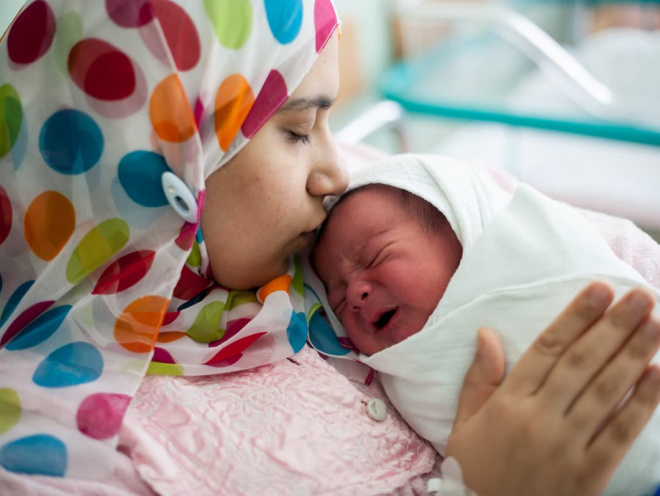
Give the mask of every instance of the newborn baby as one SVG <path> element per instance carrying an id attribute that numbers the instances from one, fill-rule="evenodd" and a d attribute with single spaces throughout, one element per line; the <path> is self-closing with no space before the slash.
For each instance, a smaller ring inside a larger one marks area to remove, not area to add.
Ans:
<path id="1" fill-rule="evenodd" d="M 312 252 L 312 265 L 326 288 L 328 305 L 343 326 L 335 325 L 337 335 L 346 335 L 360 352 L 359 359 L 379 372 L 388 396 L 413 428 L 443 453 L 455 417 L 460 386 L 474 354 L 476 329 L 486 325 L 499 331 L 510 367 L 538 335 L 583 287 L 596 278 L 609 281 L 619 297 L 632 287 L 649 285 L 636 271 L 618 258 L 599 234 L 575 209 L 547 198 L 523 184 L 512 195 L 505 193 L 478 168 L 439 157 L 405 155 L 392 157 L 363 170 L 354 177 L 349 191 L 335 204 Z M 613 477 L 606 494 L 646 494 L 660 483 L 660 417 L 657 413 Z"/>

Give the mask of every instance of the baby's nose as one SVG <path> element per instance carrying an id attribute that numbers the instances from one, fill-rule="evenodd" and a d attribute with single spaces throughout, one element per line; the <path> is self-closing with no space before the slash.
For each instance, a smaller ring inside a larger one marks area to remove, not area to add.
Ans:
<path id="1" fill-rule="evenodd" d="M 360 309 L 367 301 L 372 291 L 371 285 L 365 281 L 354 281 L 349 286 L 347 290 L 347 301 L 351 309 L 356 310 Z"/>

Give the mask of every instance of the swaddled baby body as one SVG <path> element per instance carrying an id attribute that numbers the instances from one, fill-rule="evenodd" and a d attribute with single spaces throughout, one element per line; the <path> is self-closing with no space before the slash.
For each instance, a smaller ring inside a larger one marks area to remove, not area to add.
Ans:
<path id="1" fill-rule="evenodd" d="M 574 208 L 551 200 L 523 184 L 511 195 L 503 192 L 482 171 L 465 164 L 434 156 L 405 155 L 392 157 L 361 171 L 352 181 L 351 189 L 334 207 L 314 247 L 312 264 L 326 288 L 329 306 L 344 326 L 342 330 L 361 353 L 360 360 L 379 372 L 389 397 L 415 430 L 443 453 L 455 417 L 459 390 L 474 353 L 476 329 L 486 324 L 500 333 L 509 368 L 537 336 L 587 283 L 599 278 L 609 281 L 618 296 L 635 286 L 647 286 L 659 299 L 659 295 L 633 268 L 619 260 L 599 234 Z M 605 494 L 648 494 L 660 483 L 660 415 L 656 414 L 618 469 Z"/>

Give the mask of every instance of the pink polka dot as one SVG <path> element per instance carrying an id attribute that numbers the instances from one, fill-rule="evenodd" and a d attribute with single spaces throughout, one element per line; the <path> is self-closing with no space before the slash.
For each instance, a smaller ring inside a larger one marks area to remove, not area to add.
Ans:
<path id="1" fill-rule="evenodd" d="M 118 25 L 127 28 L 134 28 L 142 26 L 153 20 L 153 13 L 150 0 L 105 0 L 106 11 L 109 18 Z"/>
<path id="2" fill-rule="evenodd" d="M 317 53 L 322 50 L 331 34 L 337 26 L 337 18 L 331 0 L 316 0 L 314 10 L 314 18 L 316 34 L 316 49 Z"/>
<path id="3" fill-rule="evenodd" d="M 175 364 L 176 362 L 172 356 L 167 350 L 157 347 L 154 350 L 154 354 L 151 361 L 162 363 Z"/>
<path id="4" fill-rule="evenodd" d="M 106 439 L 118 434 L 121 427 L 123 417 L 131 399 L 129 396 L 123 394 L 97 393 L 86 397 L 79 406 L 76 417 L 78 428 L 80 432 L 89 437 L 96 439 Z"/>
<path id="5" fill-rule="evenodd" d="M 46 2 L 38 0 L 28 6 L 17 18 L 11 27 L 8 34 L 7 47 L 10 60 L 18 64 L 29 64 L 34 62 L 46 53 L 52 44 L 56 28 L 55 18 L 50 7 Z"/>
<path id="6" fill-rule="evenodd" d="M 201 52 L 201 45 L 198 33 L 194 23 L 182 7 L 169 0 L 153 0 L 153 4 L 155 13 L 167 42 L 172 57 L 178 70 L 185 71 L 190 70 L 198 63 Z"/>
<path id="7" fill-rule="evenodd" d="M 247 138 L 251 138 L 282 104 L 286 101 L 288 94 L 286 83 L 281 74 L 275 70 L 271 70 L 248 115 L 241 128 L 242 132 Z"/>
<path id="8" fill-rule="evenodd" d="M 0 244 L 2 244 L 9 234 L 11 230 L 13 214 L 12 213 L 12 208 L 10 200 L 4 188 L 0 185 Z"/>
<path id="9" fill-rule="evenodd" d="M 36 303 L 26 309 L 11 323 L 0 340 L 0 349 L 32 321 L 50 307 L 55 302 L 51 300 L 49 301 L 44 301 Z"/>
<path id="10" fill-rule="evenodd" d="M 68 66 L 69 72 L 76 85 L 87 94 L 97 99 L 107 101 L 114 101 L 124 99 L 132 94 L 136 86 L 136 76 L 130 58 L 112 45 L 100 39 L 89 38 L 80 41 L 71 49 L 68 59 Z"/>

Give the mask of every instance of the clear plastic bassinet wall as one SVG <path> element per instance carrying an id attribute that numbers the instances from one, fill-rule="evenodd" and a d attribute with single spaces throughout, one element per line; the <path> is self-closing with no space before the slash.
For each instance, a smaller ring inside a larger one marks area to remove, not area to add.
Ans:
<path id="1" fill-rule="evenodd" d="M 380 95 L 399 106 L 400 114 L 389 112 L 382 122 L 399 130 L 400 142 L 415 151 L 435 151 L 504 169 L 548 195 L 582 207 L 629 218 L 653 234 L 660 233 L 660 0 L 608 3 L 597 1 L 531 1 L 494 2 L 484 1 L 398 0 L 390 2 L 395 54 L 399 59 L 384 71 L 379 81 Z M 452 123 L 434 133 L 431 121 Z M 421 132 L 427 135 L 420 143 L 415 121 L 424 121 Z"/>

